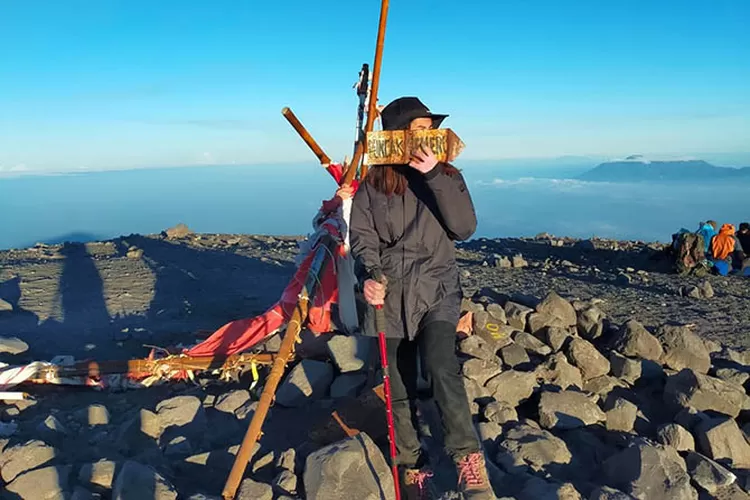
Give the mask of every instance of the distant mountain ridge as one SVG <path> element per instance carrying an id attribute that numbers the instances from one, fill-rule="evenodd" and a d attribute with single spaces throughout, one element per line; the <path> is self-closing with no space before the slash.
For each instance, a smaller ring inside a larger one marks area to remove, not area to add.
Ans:
<path id="1" fill-rule="evenodd" d="M 612 182 L 668 181 L 672 182 L 687 181 L 704 181 L 727 180 L 733 179 L 750 181 L 750 167 L 741 168 L 719 167 L 702 160 L 672 160 L 654 161 L 648 160 L 640 155 L 633 155 L 622 160 L 605 162 L 579 176 L 579 179 L 589 181 Z"/>

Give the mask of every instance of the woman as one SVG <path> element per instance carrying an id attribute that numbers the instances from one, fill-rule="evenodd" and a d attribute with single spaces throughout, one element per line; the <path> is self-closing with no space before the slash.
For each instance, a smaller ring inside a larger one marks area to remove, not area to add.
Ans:
<path id="1" fill-rule="evenodd" d="M 417 350 L 422 354 L 445 431 L 445 445 L 457 465 L 460 485 L 467 499 L 495 498 L 490 487 L 480 444 L 476 436 L 455 350 L 456 329 L 462 296 L 453 240 L 467 240 L 476 230 L 476 216 L 469 192 L 459 171 L 449 164 L 438 163 L 432 151 L 426 149 L 415 154 L 409 165 L 373 166 L 354 197 L 350 224 L 352 253 L 364 270 L 363 295 L 370 305 L 383 305 L 387 322 L 387 353 L 392 387 L 393 413 L 401 483 L 408 498 L 425 498 L 426 480 L 432 476 L 416 430 Z M 381 111 L 383 130 L 438 128 L 447 115 L 434 115 L 415 97 L 403 97 L 392 102 Z M 367 308 L 364 333 L 376 335 L 372 324 L 372 308 Z"/>

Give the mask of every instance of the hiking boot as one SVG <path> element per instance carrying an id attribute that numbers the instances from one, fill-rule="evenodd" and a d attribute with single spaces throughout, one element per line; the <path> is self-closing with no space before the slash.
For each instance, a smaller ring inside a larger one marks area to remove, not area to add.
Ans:
<path id="1" fill-rule="evenodd" d="M 496 499 L 490 483 L 484 457 L 481 452 L 475 452 L 460 458 L 456 463 L 459 489 L 463 494 L 465 500 L 494 500 Z"/>
<path id="2" fill-rule="evenodd" d="M 433 476 L 432 472 L 428 467 L 418 468 L 411 468 L 403 467 L 399 469 L 401 493 L 401 497 L 405 500 L 429 500 L 432 496 L 432 486 L 430 480 Z"/>

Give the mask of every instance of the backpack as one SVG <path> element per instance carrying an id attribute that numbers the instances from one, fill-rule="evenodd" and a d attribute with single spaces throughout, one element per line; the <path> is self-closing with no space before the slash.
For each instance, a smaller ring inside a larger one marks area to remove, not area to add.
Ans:
<path id="1" fill-rule="evenodd" d="M 683 275 L 690 274 L 691 272 L 700 268 L 705 260 L 705 245 L 702 235 L 696 233 L 686 232 L 676 234 L 675 249 L 675 269 L 678 274 Z"/>

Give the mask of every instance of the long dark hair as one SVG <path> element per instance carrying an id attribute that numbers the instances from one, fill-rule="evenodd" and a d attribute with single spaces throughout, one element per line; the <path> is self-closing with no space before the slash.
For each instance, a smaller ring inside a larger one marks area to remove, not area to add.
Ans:
<path id="1" fill-rule="evenodd" d="M 376 190 L 389 196 L 396 195 L 400 196 L 404 194 L 408 185 L 408 180 L 405 173 L 413 167 L 406 165 L 385 165 L 372 167 L 368 171 L 365 181 L 372 185 Z M 439 164 L 434 168 L 441 168 L 446 175 L 453 177 L 459 173 L 458 169 L 448 163 Z"/>

